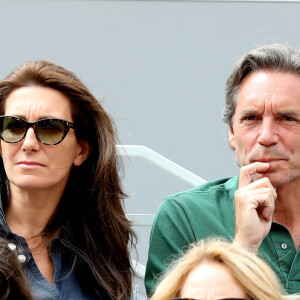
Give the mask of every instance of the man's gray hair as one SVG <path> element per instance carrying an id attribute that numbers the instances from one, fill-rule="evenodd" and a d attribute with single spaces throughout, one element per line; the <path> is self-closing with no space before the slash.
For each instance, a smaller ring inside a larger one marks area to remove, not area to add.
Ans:
<path id="1" fill-rule="evenodd" d="M 237 63 L 234 70 L 227 81 L 225 90 L 226 94 L 226 98 L 225 109 L 223 113 L 223 118 L 224 122 L 232 126 L 232 119 L 234 115 L 239 90 L 242 80 L 251 72 L 262 70 L 271 70 L 300 74 L 300 50 L 291 46 L 283 44 L 273 44 L 259 47 L 244 55 Z"/>

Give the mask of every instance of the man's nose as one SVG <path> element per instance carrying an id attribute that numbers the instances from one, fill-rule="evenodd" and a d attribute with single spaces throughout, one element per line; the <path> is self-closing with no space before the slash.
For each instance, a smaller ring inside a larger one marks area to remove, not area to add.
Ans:
<path id="1" fill-rule="evenodd" d="M 34 129 L 32 127 L 28 129 L 26 134 L 22 142 L 23 142 L 22 146 L 22 150 L 27 151 L 35 151 L 39 150 L 40 146 L 40 142 L 37 139 L 35 135 Z"/>
<path id="2" fill-rule="evenodd" d="M 265 119 L 263 120 L 262 120 L 257 140 L 258 143 L 264 146 L 271 146 L 278 143 L 279 139 L 278 131 L 278 127 L 275 121 L 274 121 L 270 119 Z"/>

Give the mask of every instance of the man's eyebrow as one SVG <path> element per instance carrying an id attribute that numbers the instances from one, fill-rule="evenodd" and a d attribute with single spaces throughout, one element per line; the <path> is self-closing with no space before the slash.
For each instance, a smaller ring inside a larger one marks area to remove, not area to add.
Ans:
<path id="1" fill-rule="evenodd" d="M 293 117 L 299 116 L 300 118 L 300 110 L 299 112 L 294 110 L 285 110 L 277 113 L 278 115 L 283 116 L 295 116 Z M 256 110 L 252 109 L 245 109 L 239 113 L 239 117 L 242 117 L 252 115 L 257 115 L 260 113 Z"/>
<path id="2" fill-rule="evenodd" d="M 283 116 L 293 116 L 297 117 L 295 116 L 300 116 L 300 112 L 299 112 L 292 110 L 285 110 L 287 111 L 282 111 L 278 112 L 278 115 Z"/>
<path id="3" fill-rule="evenodd" d="M 258 111 L 253 109 L 246 109 L 242 111 L 238 114 L 240 118 L 241 117 L 252 115 L 258 115 Z"/>

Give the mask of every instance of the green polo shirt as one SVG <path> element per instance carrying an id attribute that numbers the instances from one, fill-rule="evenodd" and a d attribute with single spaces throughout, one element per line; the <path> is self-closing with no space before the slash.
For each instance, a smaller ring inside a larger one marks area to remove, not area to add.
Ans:
<path id="1" fill-rule="evenodd" d="M 209 237 L 222 237 L 231 241 L 235 233 L 235 220 L 234 193 L 237 189 L 238 185 L 238 177 L 222 179 L 206 183 L 187 191 L 170 196 L 163 201 L 159 208 L 154 221 L 151 233 L 150 244 L 145 279 L 145 284 L 148 296 L 152 293 L 156 285 L 157 279 L 161 272 L 165 270 L 167 265 L 191 244 L 201 239 L 205 239 Z M 289 294 L 300 293 L 300 250 L 296 250 L 293 240 L 287 228 L 280 224 L 273 222 L 269 235 L 265 239 L 259 249 L 260 256 L 271 265 L 279 278 L 283 286 Z"/>

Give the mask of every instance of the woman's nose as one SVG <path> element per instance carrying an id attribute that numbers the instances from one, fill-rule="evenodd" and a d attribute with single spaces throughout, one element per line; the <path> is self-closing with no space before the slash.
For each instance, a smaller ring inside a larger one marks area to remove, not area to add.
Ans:
<path id="1" fill-rule="evenodd" d="M 34 129 L 32 127 L 28 129 L 24 138 L 22 142 L 22 150 L 25 151 L 38 151 L 40 148 L 40 143 L 37 139 L 35 135 Z"/>

